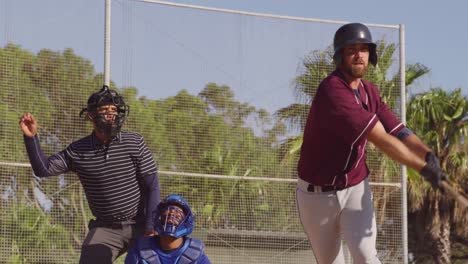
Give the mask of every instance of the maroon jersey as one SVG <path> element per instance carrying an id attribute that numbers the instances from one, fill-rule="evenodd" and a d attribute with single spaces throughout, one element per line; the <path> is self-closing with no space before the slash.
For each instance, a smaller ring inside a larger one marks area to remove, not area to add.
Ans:
<path id="1" fill-rule="evenodd" d="M 331 185 L 340 188 L 356 185 L 368 176 L 369 170 L 366 164 L 366 152 L 367 136 L 378 120 L 382 123 L 386 131 L 394 136 L 405 127 L 402 123 L 382 100 L 376 86 L 368 81 L 363 80 L 358 88 L 360 96 L 347 84 L 340 71 L 336 70 L 322 81 L 313 100 L 306 124 L 298 167 L 298 173 L 300 178 L 314 185 L 321 186 Z"/>

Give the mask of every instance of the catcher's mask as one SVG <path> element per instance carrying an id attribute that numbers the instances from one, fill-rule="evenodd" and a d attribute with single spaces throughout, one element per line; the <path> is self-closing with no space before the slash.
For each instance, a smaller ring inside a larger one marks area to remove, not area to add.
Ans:
<path id="1" fill-rule="evenodd" d="M 193 230 L 194 221 L 194 217 L 188 204 L 185 199 L 180 196 L 175 194 L 171 194 L 161 201 L 157 208 L 155 215 L 154 227 L 160 236 L 170 236 L 175 238 L 179 238 L 191 234 Z"/>
<path id="2" fill-rule="evenodd" d="M 92 94 L 89 98 L 87 103 L 87 107 L 82 109 L 80 113 L 80 117 L 86 112 L 89 119 L 93 121 L 97 130 L 106 136 L 106 138 L 111 139 L 115 138 L 120 131 L 129 113 L 129 106 L 124 102 L 123 97 L 118 94 L 115 90 L 111 90 L 106 84 L 97 92 Z M 106 111 L 103 112 L 99 109 L 104 106 L 115 106 L 115 111 L 108 112 Z"/>
<path id="3" fill-rule="evenodd" d="M 376 44 L 373 42 L 371 34 L 367 26 L 360 23 L 350 23 L 342 26 L 336 31 L 334 38 L 334 54 L 333 59 L 336 65 L 341 64 L 341 51 L 344 47 L 348 45 L 361 43 L 368 44 L 369 48 L 369 62 L 375 66 L 378 60 L 377 55 L 376 48 Z"/>

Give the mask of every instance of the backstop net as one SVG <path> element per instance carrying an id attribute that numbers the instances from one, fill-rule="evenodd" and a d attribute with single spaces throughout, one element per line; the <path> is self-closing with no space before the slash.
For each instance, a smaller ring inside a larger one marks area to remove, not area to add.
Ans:
<path id="1" fill-rule="evenodd" d="M 302 133 L 310 104 L 320 81 L 334 69 L 332 61 L 332 42 L 334 33 L 344 22 L 251 13 L 171 4 L 158 1 L 135 1 L 113 0 L 111 32 L 111 87 L 121 92 L 130 107 L 130 115 L 124 129 L 142 134 L 158 165 L 162 197 L 174 192 L 185 196 L 197 217 L 193 236 L 203 240 L 212 263 L 312 263 L 314 258 L 300 223 L 295 202 L 296 167 L 302 139 Z M 38 120 L 41 146 L 47 154 L 58 152 L 75 140 L 92 132 L 91 124 L 78 116 L 89 95 L 103 85 L 103 69 L 104 1 L 68 1 L 48 0 L 30 4 L 26 11 L 24 1 L 0 1 L 0 8 L 0 120 L 0 263 L 78 263 L 81 241 L 87 233 L 87 223 L 92 217 L 77 176 L 73 173 L 42 179 L 33 176 L 17 121 L 22 112 L 32 112 Z M 383 263 L 403 263 L 403 249 L 402 195 L 400 167 L 369 146 L 368 155 L 378 228 L 377 240 L 379 257 Z M 374 39 L 378 44 L 379 66 L 370 68 L 366 78 L 377 84 L 385 101 L 400 115 L 399 31 L 397 26 L 368 24 Z"/>

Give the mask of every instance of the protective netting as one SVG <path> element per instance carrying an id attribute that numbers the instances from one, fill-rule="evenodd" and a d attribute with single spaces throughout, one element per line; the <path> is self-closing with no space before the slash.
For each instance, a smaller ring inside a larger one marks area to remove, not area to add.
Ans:
<path id="1" fill-rule="evenodd" d="M 303 127 L 310 102 L 319 83 L 333 68 L 331 57 L 331 45 L 334 33 L 341 24 L 337 22 L 230 13 L 169 6 L 145 2 L 114 0 L 112 6 L 111 87 L 118 89 L 131 107 L 129 119 L 124 129 L 141 133 L 152 152 L 159 168 L 162 194 L 177 193 L 185 197 L 197 215 L 196 226 L 193 236 L 202 239 L 207 247 L 206 251 L 213 263 L 304 263 L 313 261 L 313 256 L 299 221 L 295 200 L 296 168 Z M 90 94 L 102 86 L 104 3 L 92 0 L 71 4 L 50 0 L 24 9 L 24 1 L 1 1 L 0 58 L 0 193 L 1 197 L 0 226 L 0 263 L 77 263 L 81 243 L 87 231 L 87 222 L 92 218 L 80 184 L 74 173 L 46 179 L 35 179 L 30 168 L 18 124 L 19 114 L 29 111 L 39 120 L 41 145 L 47 154 L 59 152 L 74 140 L 90 133 L 92 126 L 77 115 Z M 368 155 L 378 228 L 377 240 L 380 259 L 385 263 L 401 263 L 403 257 L 400 167 L 370 147 Z M 374 40 L 378 41 L 379 67 L 371 69 L 367 78 L 377 84 L 387 103 L 398 113 L 400 100 L 398 28 L 370 25 Z M 25 24 L 24 15 L 37 22 Z M 89 23 L 100 30 L 89 29 Z"/>

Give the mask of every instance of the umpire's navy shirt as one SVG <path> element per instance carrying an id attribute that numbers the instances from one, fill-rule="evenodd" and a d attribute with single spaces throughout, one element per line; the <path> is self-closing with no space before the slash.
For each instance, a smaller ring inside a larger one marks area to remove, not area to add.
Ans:
<path id="1" fill-rule="evenodd" d="M 146 177 L 156 177 L 152 180 L 157 184 L 157 170 L 154 160 L 150 151 L 147 147 L 142 136 L 136 133 L 123 131 L 108 145 L 103 145 L 93 133 L 72 143 L 64 150 L 49 157 L 42 152 L 37 135 L 32 138 L 25 137 L 26 146 L 33 170 L 37 176 L 42 177 L 57 175 L 71 171 L 76 172 L 82 184 L 90 209 L 97 220 L 106 223 L 111 223 L 135 219 L 143 203 L 142 196 L 143 185 L 148 184 Z M 148 190 L 157 192 L 153 199 L 155 203 L 159 203 L 159 185 L 156 190 Z M 150 225 L 148 216 L 145 220 L 145 225 Z"/>
<path id="2" fill-rule="evenodd" d="M 358 88 L 360 96 L 359 98 L 351 87 L 345 82 L 343 75 L 336 70 L 321 82 L 312 103 L 306 124 L 298 167 L 298 174 L 301 179 L 317 186 L 332 186 L 343 188 L 358 184 L 369 175 L 369 170 L 366 164 L 366 152 L 367 136 L 378 120 L 382 123 L 386 131 L 394 136 L 405 127 L 381 99 L 377 87 L 368 81 L 362 80 Z"/>

